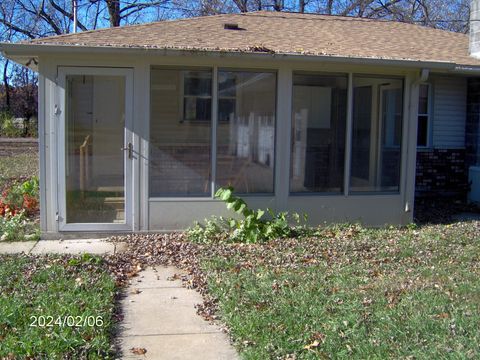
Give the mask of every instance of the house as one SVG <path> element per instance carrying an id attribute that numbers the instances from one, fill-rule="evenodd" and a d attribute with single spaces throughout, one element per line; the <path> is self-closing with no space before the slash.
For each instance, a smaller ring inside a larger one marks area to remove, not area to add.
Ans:
<path id="1" fill-rule="evenodd" d="M 346 17 L 258 11 L 251 13 L 208 16 L 78 33 L 0 45 L 4 56 L 39 72 L 39 92 L 41 199 L 41 228 L 46 237 L 69 231 L 151 231 L 185 229 L 194 221 L 229 212 L 213 195 L 217 187 L 231 185 L 253 206 L 308 213 L 310 222 L 316 224 L 334 221 L 360 221 L 372 225 L 411 223 L 417 182 L 417 192 L 466 189 L 468 165 L 475 165 L 479 159 L 480 61 L 475 55 L 480 49 L 475 21 L 471 37 L 460 34 L 404 23 Z"/>

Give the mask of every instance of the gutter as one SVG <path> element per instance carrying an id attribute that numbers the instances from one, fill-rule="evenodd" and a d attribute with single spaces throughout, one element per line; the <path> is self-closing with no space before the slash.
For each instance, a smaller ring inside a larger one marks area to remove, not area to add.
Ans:
<path id="1" fill-rule="evenodd" d="M 456 65 L 454 71 L 455 73 L 469 75 L 475 75 L 480 74 L 480 66 L 474 66 L 460 65 Z"/>
<path id="2" fill-rule="evenodd" d="M 469 73 L 480 73 L 480 67 L 460 67 L 452 62 L 389 59 L 352 57 L 324 55 L 315 55 L 292 53 L 279 53 L 236 51 L 181 49 L 173 49 L 126 47 L 96 46 L 70 45 L 30 44 L 0 43 L 0 51 L 5 57 L 15 61 L 19 58 L 34 58 L 44 54 L 77 54 L 81 53 L 98 54 L 116 54 L 150 56 L 192 56 L 237 57 L 245 57 L 257 59 L 289 60 L 296 61 L 321 62 L 329 62 L 355 64 L 365 65 L 388 66 L 407 68 L 427 68 L 446 71 L 459 72 L 468 70 Z"/>

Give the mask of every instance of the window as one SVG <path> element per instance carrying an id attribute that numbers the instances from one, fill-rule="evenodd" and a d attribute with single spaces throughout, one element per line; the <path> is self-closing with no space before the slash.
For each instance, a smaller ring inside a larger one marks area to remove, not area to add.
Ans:
<path id="1" fill-rule="evenodd" d="M 235 114 L 236 104 L 236 95 L 237 91 L 236 86 L 236 78 L 235 73 L 228 73 L 226 72 L 222 74 L 222 78 L 219 82 L 218 87 L 219 92 L 218 95 L 218 121 L 229 121 L 231 114 Z"/>
<path id="2" fill-rule="evenodd" d="M 210 70 L 195 70 L 151 68 L 151 107 L 149 167 L 150 197 L 211 196 L 211 132 L 212 74 Z"/>
<path id="3" fill-rule="evenodd" d="M 218 119 L 217 136 L 216 183 L 217 187 L 233 186 L 237 193 L 249 194 L 256 193 L 274 193 L 274 151 L 275 129 L 276 89 L 276 73 L 269 72 L 219 70 L 218 75 Z"/>
<path id="4" fill-rule="evenodd" d="M 403 106 L 403 83 L 402 79 L 359 76 L 355 76 L 353 83 L 353 117 L 350 192 L 399 192 L 400 176 Z"/>
<path id="5" fill-rule="evenodd" d="M 421 84 L 419 87 L 418 117 L 417 140 L 417 147 L 425 147 L 429 146 L 430 110 L 430 84 Z"/>
<path id="6" fill-rule="evenodd" d="M 182 71 L 183 83 L 183 120 L 192 121 L 211 121 L 212 97 L 212 78 L 210 72 L 194 71 Z"/>
<path id="7" fill-rule="evenodd" d="M 347 104 L 347 91 L 348 79 L 346 75 L 325 75 L 301 73 L 295 73 L 293 79 L 293 100 L 290 187 L 290 192 L 298 193 L 319 192 L 339 193 L 343 191 L 344 175 L 345 140 Z"/>

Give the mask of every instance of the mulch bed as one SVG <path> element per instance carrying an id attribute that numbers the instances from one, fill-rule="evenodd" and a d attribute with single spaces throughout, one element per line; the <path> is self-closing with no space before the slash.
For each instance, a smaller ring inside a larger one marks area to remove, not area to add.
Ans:
<path id="1" fill-rule="evenodd" d="M 480 213 L 480 209 L 477 205 L 469 204 L 463 199 L 435 197 L 415 198 L 415 206 L 414 221 L 418 224 L 447 224 L 452 222 L 454 215 L 462 213 Z"/>

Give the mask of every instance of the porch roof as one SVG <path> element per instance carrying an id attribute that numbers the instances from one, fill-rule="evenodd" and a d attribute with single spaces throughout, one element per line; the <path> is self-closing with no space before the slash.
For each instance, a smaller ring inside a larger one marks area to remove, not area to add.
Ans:
<path id="1" fill-rule="evenodd" d="M 470 57 L 468 49 L 469 45 L 468 35 L 399 22 L 348 17 L 262 11 L 248 13 L 215 15 L 104 29 L 36 39 L 18 43 L 22 46 L 32 46 L 38 49 L 38 45 L 86 48 L 153 49 L 229 53 L 237 53 L 291 55 L 310 57 L 319 57 L 346 58 L 354 60 L 371 59 L 401 62 L 421 62 L 450 64 L 454 67 L 475 70 L 480 70 L 480 60 Z M 238 29 L 229 29 L 224 24 L 238 25 Z"/>

